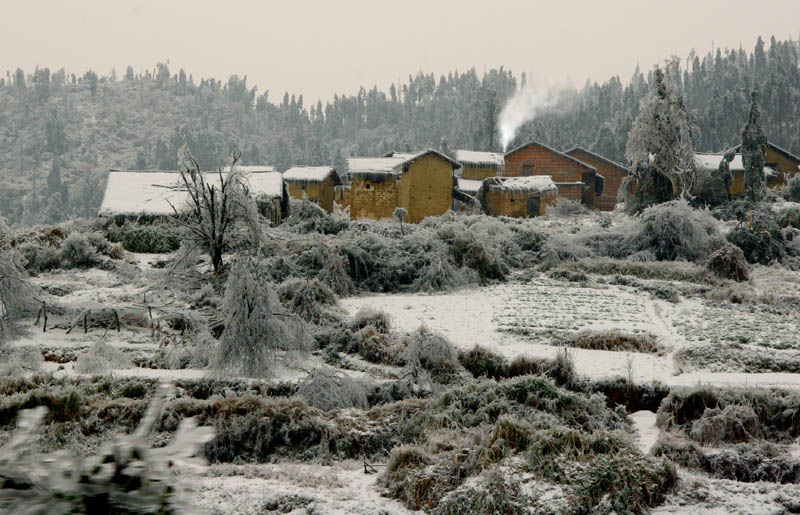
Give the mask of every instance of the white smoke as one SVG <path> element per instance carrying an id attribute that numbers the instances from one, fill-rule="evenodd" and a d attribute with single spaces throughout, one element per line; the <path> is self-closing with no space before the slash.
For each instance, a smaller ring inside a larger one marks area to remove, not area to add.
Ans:
<path id="1" fill-rule="evenodd" d="M 500 113 L 498 124 L 503 151 L 507 151 L 507 146 L 514 138 L 518 129 L 525 123 L 529 121 L 542 111 L 552 106 L 558 98 L 558 88 L 543 88 L 530 85 L 517 91 L 508 101 Z"/>

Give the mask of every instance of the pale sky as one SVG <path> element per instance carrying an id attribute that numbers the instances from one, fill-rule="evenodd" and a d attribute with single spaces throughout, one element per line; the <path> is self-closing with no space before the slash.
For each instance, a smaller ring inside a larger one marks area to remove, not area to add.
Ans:
<path id="1" fill-rule="evenodd" d="M 30 74 L 37 65 L 80 75 L 89 68 L 106 75 L 114 68 L 121 77 L 129 63 L 138 73 L 168 59 L 171 73 L 183 67 L 189 75 L 225 79 L 232 74 L 247 75 L 249 86 L 257 85 L 259 94 L 269 89 L 271 102 L 279 102 L 285 91 L 304 94 L 306 105 L 317 99 L 328 100 L 336 93 L 355 94 L 359 86 L 387 89 L 389 84 L 422 71 L 436 75 L 475 67 L 479 72 L 502 65 L 519 75 L 525 70 L 535 83 L 550 84 L 569 82 L 580 88 L 587 78 L 601 82 L 616 74 L 626 83 L 637 62 L 646 71 L 673 53 L 684 60 L 693 47 L 701 55 L 713 47 L 743 47 L 750 53 L 757 36 L 797 39 L 800 34 L 800 0 L 546 0 L 483 1 L 469 0 L 340 0 L 316 1 L 232 0 L 207 2 L 200 0 L 4 0 L 0 13 L 0 73 L 20 67 Z"/>

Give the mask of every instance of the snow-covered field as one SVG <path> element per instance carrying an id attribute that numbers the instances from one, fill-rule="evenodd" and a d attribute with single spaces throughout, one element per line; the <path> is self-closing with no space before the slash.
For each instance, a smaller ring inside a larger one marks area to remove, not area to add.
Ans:
<path id="1" fill-rule="evenodd" d="M 366 306 L 389 313 L 395 333 L 412 332 L 422 325 L 447 337 L 458 350 L 468 350 L 478 345 L 510 358 L 521 356 L 552 358 L 559 352 L 558 337 L 589 329 L 613 329 L 654 335 L 663 350 L 657 353 L 618 352 L 569 348 L 578 374 L 593 379 L 622 376 L 638 383 L 660 382 L 668 386 L 718 385 L 800 387 L 800 374 L 781 372 L 750 373 L 724 354 L 704 365 L 675 358 L 679 351 L 712 344 L 742 352 L 766 350 L 796 361 L 798 323 L 794 312 L 765 305 L 745 306 L 710 302 L 696 296 L 681 297 L 675 304 L 637 288 L 602 281 L 568 282 L 540 274 L 505 283 L 440 294 L 368 295 L 341 299 L 341 306 L 350 317 Z M 322 464 L 279 461 L 271 464 L 213 465 L 196 483 L 195 501 L 213 513 L 409 513 L 400 502 L 381 496 L 373 474 L 365 474 L 363 464 L 355 461 Z M 33 280 L 64 303 L 80 310 L 112 305 L 137 310 L 152 291 L 153 278 L 159 273 L 151 265 L 155 256 L 130 254 L 131 280 L 103 270 L 69 271 L 41 275 Z M 681 470 L 684 487 L 654 513 L 779 513 L 784 506 L 775 497 L 787 493 L 800 496 L 796 485 L 782 486 L 769 483 L 745 484 Z M 147 328 L 123 324 L 121 331 L 92 328 L 85 334 L 79 325 L 68 335 L 63 327 L 70 320 L 53 316 L 47 333 L 34 328 L 16 344 L 23 347 L 36 347 L 61 358 L 46 361 L 43 368 L 58 375 L 76 375 L 74 359 L 100 340 L 142 361 L 159 351 L 160 345 Z M 784 294 L 800 292 L 800 274 L 763 267 L 755 270 L 752 287 L 768 291 L 785 284 Z M 170 380 L 204 378 L 207 371 L 195 367 L 175 370 L 130 366 L 112 370 L 116 377 L 144 377 Z M 653 411 L 638 411 L 630 415 L 641 452 L 649 453 L 660 436 Z M 343 372 L 353 377 L 384 381 L 392 372 L 350 356 L 351 365 Z M 298 382 L 305 374 L 294 369 L 276 379 Z M 320 356 L 313 356 L 311 366 L 325 366 Z"/>

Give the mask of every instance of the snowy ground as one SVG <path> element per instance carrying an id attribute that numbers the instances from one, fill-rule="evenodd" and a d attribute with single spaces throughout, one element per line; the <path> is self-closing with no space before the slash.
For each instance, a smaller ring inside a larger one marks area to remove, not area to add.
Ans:
<path id="1" fill-rule="evenodd" d="M 723 385 L 800 386 L 800 374 L 777 373 L 712 372 L 705 370 L 685 370 L 673 360 L 676 351 L 688 345 L 693 345 L 708 339 L 698 327 L 708 327 L 708 312 L 716 314 L 712 319 L 715 334 L 740 334 L 739 323 L 744 319 L 746 330 L 758 335 L 759 341 L 796 340 L 796 317 L 785 315 L 758 318 L 731 308 L 720 308 L 705 305 L 700 299 L 683 299 L 676 304 L 652 298 L 650 294 L 627 287 L 606 284 L 601 287 L 586 287 L 541 276 L 530 282 L 504 284 L 443 294 L 376 295 L 343 299 L 342 304 L 352 315 L 365 306 L 383 310 L 391 316 L 394 330 L 411 332 L 422 324 L 445 335 L 459 348 L 466 350 L 479 345 L 511 358 L 521 355 L 536 357 L 554 357 L 559 349 L 550 344 L 554 332 L 576 332 L 582 329 L 602 329 L 615 328 L 635 333 L 647 331 L 655 335 L 666 351 L 661 355 L 577 349 L 570 349 L 579 374 L 593 378 L 631 375 L 636 382 L 659 381 L 668 385 L 691 385 L 702 383 Z"/>
<path id="2" fill-rule="evenodd" d="M 617 329 L 654 334 L 665 350 L 661 355 L 570 349 L 578 374 L 594 378 L 621 376 L 640 382 L 659 381 L 668 385 L 693 385 L 698 384 L 800 387 L 800 374 L 738 372 L 717 363 L 713 371 L 676 362 L 674 354 L 685 347 L 721 344 L 784 353 L 799 351 L 796 316 L 766 306 L 746 307 L 709 302 L 697 297 L 685 298 L 674 304 L 627 285 L 565 283 L 542 275 L 523 281 L 434 295 L 416 294 L 373 295 L 343 299 L 340 303 L 351 316 L 364 307 L 378 308 L 390 314 L 395 332 L 413 331 L 422 324 L 447 336 L 457 348 L 467 350 L 478 344 L 506 356 L 554 357 L 559 349 L 551 344 L 553 336 L 587 329 Z M 279 512 L 288 513 L 408 513 L 400 503 L 381 496 L 375 484 L 375 475 L 364 474 L 363 465 L 354 461 L 328 465 L 284 462 L 264 465 L 216 465 L 195 483 L 197 503 L 218 514 Z M 68 271 L 42 275 L 34 281 L 74 310 L 106 306 L 136 308 L 153 293 L 153 277 L 159 273 L 151 264 L 163 256 L 133 255 L 129 258 L 130 277 L 121 278 L 104 270 Z M 654 513 L 781 513 L 785 506 L 775 499 L 784 492 L 800 497 L 800 487 L 765 483 L 747 484 L 709 478 L 683 470 L 679 471 L 685 486 Z M 79 355 L 101 340 L 133 356 L 156 353 L 158 344 L 147 327 L 124 325 L 120 332 L 92 329 L 85 335 L 80 327 L 68 335 L 57 327 L 43 334 L 37 327 L 16 344 L 36 347 L 57 354 L 67 351 Z M 755 267 L 751 285 L 762 294 L 779 293 L 800 298 L 800 274 L 772 268 Z M 131 367 L 113 370 L 114 375 L 171 379 L 202 378 L 206 371 L 198 369 L 171 370 Z M 631 415 L 640 449 L 648 453 L 660 435 L 652 412 L 641 411 Z M 392 372 L 348 356 L 353 365 L 344 373 L 385 381 Z M 74 375 L 74 363 L 47 361 L 43 368 L 61 374 Z M 305 374 L 291 370 L 278 380 L 297 380 Z M 69 323 L 69 315 L 52 317 L 50 325 Z M 319 358 L 309 366 L 324 366 Z"/>

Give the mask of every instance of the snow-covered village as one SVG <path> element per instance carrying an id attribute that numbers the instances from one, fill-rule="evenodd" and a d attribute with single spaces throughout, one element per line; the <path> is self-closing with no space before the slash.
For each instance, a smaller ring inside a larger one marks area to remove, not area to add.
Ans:
<path id="1" fill-rule="evenodd" d="M 408 5 L 340 2 L 121 3 L 78 0 L 61 5 L 28 3 L 3 8 L 0 102 L 0 514 L 629 514 L 800 514 L 800 37 L 795 0 L 775 0 L 769 7 L 741 0 L 674 1 L 674 9 L 628 0 L 574 3 L 510 1 L 494 7 L 408 0 Z"/>

